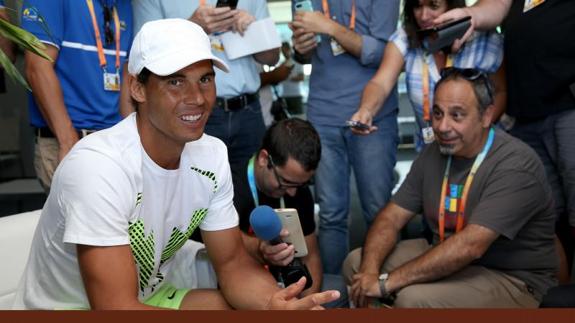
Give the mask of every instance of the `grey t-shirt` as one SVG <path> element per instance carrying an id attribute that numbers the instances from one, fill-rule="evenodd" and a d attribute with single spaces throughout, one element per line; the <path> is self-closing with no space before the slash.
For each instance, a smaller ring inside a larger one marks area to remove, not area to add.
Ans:
<path id="1" fill-rule="evenodd" d="M 554 231 L 555 217 L 551 192 L 546 179 L 543 165 L 533 150 L 521 141 L 497 129 L 493 145 L 476 174 L 470 189 L 465 212 L 465 224 L 472 223 L 486 227 L 500 234 L 483 256 L 474 263 L 491 269 L 498 270 L 520 279 L 533 289 L 535 297 L 540 299 L 548 288 L 556 284 L 555 274 L 558 269 L 558 259 L 554 244 Z M 415 161 L 404 183 L 391 200 L 399 206 L 413 212 L 424 214 L 434 234 L 434 243 L 438 243 L 438 212 L 443 176 L 448 158 L 440 153 L 436 142 L 426 148 Z M 455 232 L 456 214 L 448 209 L 455 210 L 474 159 L 453 158 L 446 195 L 445 230 L 447 237 Z"/>

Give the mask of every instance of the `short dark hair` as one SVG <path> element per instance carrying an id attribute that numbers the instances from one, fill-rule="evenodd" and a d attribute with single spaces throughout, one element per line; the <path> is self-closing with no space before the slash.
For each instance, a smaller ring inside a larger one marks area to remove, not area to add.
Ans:
<path id="1" fill-rule="evenodd" d="M 416 32 L 420 29 L 415 18 L 414 9 L 420 6 L 420 0 L 404 0 L 404 5 L 402 17 L 402 25 L 407 35 L 410 48 L 416 48 L 421 47 L 421 40 L 417 36 Z M 445 0 L 447 4 L 447 10 L 464 7 L 466 6 L 465 0 Z"/>
<path id="2" fill-rule="evenodd" d="M 272 156 L 274 163 L 278 166 L 284 166 L 287 162 L 289 156 L 300 163 L 306 171 L 313 171 L 317 168 L 321 155 L 321 144 L 319 136 L 314 127 L 307 121 L 296 118 L 282 120 L 272 125 L 265 133 L 260 151 L 264 149 Z"/>
<path id="3" fill-rule="evenodd" d="M 136 76 L 136 80 L 140 83 L 144 85 L 147 83 L 152 73 L 151 71 L 144 67 L 140 73 Z M 134 108 L 137 113 L 138 109 L 139 103 L 135 100 L 132 98 L 131 97 L 131 101 Z"/>
<path id="4" fill-rule="evenodd" d="M 437 83 L 435 87 L 435 91 L 444 83 L 450 80 L 457 80 L 462 79 L 471 83 L 478 105 L 480 115 L 483 115 L 488 106 L 494 104 L 494 87 L 492 82 L 487 74 L 477 69 L 465 68 L 458 68 L 450 67 L 448 68 L 444 68 L 441 73 L 441 78 Z"/>

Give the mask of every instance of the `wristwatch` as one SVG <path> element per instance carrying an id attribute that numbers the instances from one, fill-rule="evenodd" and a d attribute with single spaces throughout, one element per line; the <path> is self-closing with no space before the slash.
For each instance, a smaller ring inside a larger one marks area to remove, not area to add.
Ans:
<path id="1" fill-rule="evenodd" d="M 396 297 L 396 293 L 394 292 L 390 292 L 386 290 L 385 284 L 389 277 L 389 273 L 381 273 L 378 278 L 379 282 L 379 286 L 381 295 L 381 302 L 387 305 L 392 305 L 394 302 Z"/>

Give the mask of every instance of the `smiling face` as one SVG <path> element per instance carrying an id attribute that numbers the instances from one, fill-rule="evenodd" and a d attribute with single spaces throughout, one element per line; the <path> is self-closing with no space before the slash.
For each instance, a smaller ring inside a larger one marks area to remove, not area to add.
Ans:
<path id="1" fill-rule="evenodd" d="M 481 151 L 487 137 L 493 112 L 493 106 L 488 107 L 483 114 L 480 114 L 476 97 L 472 86 L 469 81 L 462 79 L 455 79 L 451 80 L 447 80 L 439 85 L 436 89 L 432 114 L 432 126 L 442 154 L 468 158 L 473 158 Z"/>
<path id="2" fill-rule="evenodd" d="M 446 0 L 420 0 L 419 5 L 414 7 L 413 12 L 415 19 L 419 29 L 423 29 L 432 28 L 434 19 L 443 13 L 447 11 L 448 7 Z"/>
<path id="3" fill-rule="evenodd" d="M 203 60 L 188 66 L 168 76 L 160 76 L 151 74 L 145 85 L 134 80 L 131 83 L 131 93 L 134 100 L 138 102 L 138 127 L 142 141 L 146 149 L 151 151 L 175 149 L 183 149 L 185 143 L 199 139 L 204 132 L 204 128 L 215 102 L 216 97 L 215 76 L 211 60 Z M 153 152 L 148 151 L 151 157 Z"/>

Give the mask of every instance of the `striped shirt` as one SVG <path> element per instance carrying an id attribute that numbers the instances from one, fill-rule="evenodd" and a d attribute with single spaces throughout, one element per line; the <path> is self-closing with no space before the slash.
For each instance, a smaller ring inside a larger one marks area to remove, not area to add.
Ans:
<path id="1" fill-rule="evenodd" d="M 392 35 L 390 40 L 399 50 L 403 56 L 405 62 L 406 84 L 408 96 L 414 112 L 418 126 L 421 128 L 425 127 L 425 123 L 423 119 L 423 91 L 422 72 L 424 59 L 427 63 L 429 70 L 429 87 L 430 91 L 429 96 L 430 102 L 433 102 L 433 97 L 435 86 L 440 78 L 440 73 L 431 54 L 427 53 L 421 48 L 409 48 L 409 44 L 407 34 L 403 28 L 398 28 L 396 32 Z M 466 43 L 464 47 L 453 56 L 453 66 L 460 68 L 475 68 L 488 73 L 495 73 L 503 61 L 503 37 L 494 31 L 492 32 L 476 32 L 471 40 Z M 416 139 L 421 140 L 421 134 L 417 133 Z"/>

